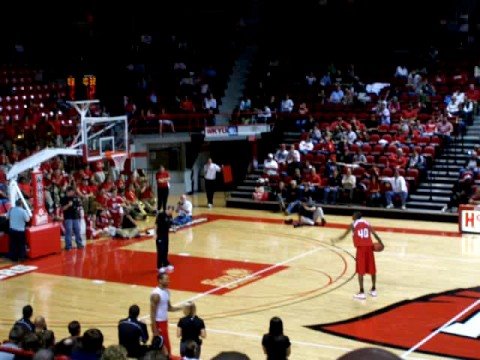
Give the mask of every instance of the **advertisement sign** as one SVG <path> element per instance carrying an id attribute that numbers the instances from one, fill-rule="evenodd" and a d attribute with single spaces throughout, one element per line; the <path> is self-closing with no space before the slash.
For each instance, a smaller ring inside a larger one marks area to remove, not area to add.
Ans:
<path id="1" fill-rule="evenodd" d="M 471 209 L 473 210 L 462 209 L 460 212 L 460 228 L 461 232 L 476 233 L 480 233 L 480 211 Z"/>
<path id="2" fill-rule="evenodd" d="M 39 171 L 34 171 L 32 174 L 33 198 L 32 225 L 35 226 L 46 224 L 48 223 L 48 214 L 45 208 L 45 197 L 43 181 L 43 174 Z"/>

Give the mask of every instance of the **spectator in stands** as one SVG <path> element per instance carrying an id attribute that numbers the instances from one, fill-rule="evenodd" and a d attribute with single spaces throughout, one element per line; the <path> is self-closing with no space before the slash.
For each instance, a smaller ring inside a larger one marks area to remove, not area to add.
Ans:
<path id="1" fill-rule="evenodd" d="M 426 161 L 424 157 L 420 154 L 418 152 L 415 148 L 409 158 L 407 167 L 410 168 L 415 168 L 419 170 L 422 173 L 426 171 Z"/>
<path id="2" fill-rule="evenodd" d="M 396 70 L 394 75 L 395 77 L 404 79 L 406 81 L 409 73 L 407 67 L 403 64 L 401 64 L 396 67 Z"/>
<path id="3" fill-rule="evenodd" d="M 373 174 L 372 176 L 371 176 L 367 191 L 367 204 L 371 206 L 376 206 L 380 204 L 382 196 L 381 191 L 381 187 L 378 175 L 374 173 Z"/>
<path id="4" fill-rule="evenodd" d="M 104 338 L 102 332 L 98 329 L 93 328 L 85 331 L 82 337 L 79 339 L 78 346 L 73 349 L 71 356 L 71 360 L 100 360 L 104 349 L 103 344 Z"/>
<path id="5" fill-rule="evenodd" d="M 274 158 L 273 154 L 271 153 L 270 152 L 267 156 L 267 157 L 264 162 L 264 173 L 269 176 L 273 176 L 278 175 L 278 167 L 279 167 L 277 162 Z"/>
<path id="6" fill-rule="evenodd" d="M 270 321 L 269 332 L 263 335 L 262 342 L 263 351 L 267 356 L 267 360 L 286 360 L 290 356 L 291 352 L 291 344 L 288 336 L 285 336 L 283 332 L 283 324 L 282 320 L 278 317 L 273 317 Z"/>
<path id="7" fill-rule="evenodd" d="M 257 182 L 252 196 L 254 200 L 259 201 L 263 201 L 268 200 L 268 192 L 265 191 L 264 183 L 263 179 L 259 180 Z"/>
<path id="8" fill-rule="evenodd" d="M 473 177 L 473 172 L 469 171 L 464 171 L 466 172 L 461 173 L 459 181 L 455 183 L 453 189 L 453 193 L 448 203 L 442 209 L 442 213 L 452 209 L 457 208 L 461 204 L 467 204 L 474 191 L 473 186 L 474 182 Z"/>
<path id="9" fill-rule="evenodd" d="M 329 196 L 331 193 L 332 197 L 331 204 L 336 204 L 338 195 L 338 190 L 342 184 L 342 178 L 337 169 L 335 167 L 333 171 L 331 174 L 328 178 L 327 184 L 324 188 L 323 203 L 328 205 L 329 201 Z"/>
<path id="10" fill-rule="evenodd" d="M 317 198 L 319 194 L 322 183 L 322 180 L 320 175 L 316 173 L 316 168 L 312 166 L 306 173 L 304 177 L 303 186 L 303 190 L 306 196 L 313 198 Z"/>
<path id="11" fill-rule="evenodd" d="M 300 153 L 304 154 L 304 155 L 314 150 L 314 145 L 311 138 L 309 134 L 307 134 L 306 138 L 300 141 L 299 145 L 299 149 Z"/>
<path id="12" fill-rule="evenodd" d="M 401 202 L 401 208 L 406 210 L 406 202 L 408 195 L 408 190 L 406 182 L 404 177 L 400 175 L 399 170 L 395 169 L 394 177 L 382 177 L 381 180 L 388 181 L 391 185 L 391 190 L 387 191 L 386 193 L 387 209 L 393 208 L 394 206 L 392 202 L 392 198 L 396 195 L 400 196 Z"/>
<path id="13" fill-rule="evenodd" d="M 314 73 L 315 72 L 311 72 L 305 76 L 305 78 L 307 86 L 311 87 L 312 86 L 316 83 L 317 79 Z"/>
<path id="14" fill-rule="evenodd" d="M 205 339 L 207 335 L 204 321 L 196 315 L 196 306 L 194 302 L 189 302 L 183 307 L 184 316 L 178 321 L 177 328 L 177 337 L 180 338 L 180 355 L 187 357 L 187 349 L 192 346 L 188 344 L 193 341 L 197 345 L 194 354 L 188 354 L 194 358 L 199 358 L 201 353 L 202 339 Z"/>
<path id="15" fill-rule="evenodd" d="M 212 110 L 214 114 L 218 112 L 217 104 L 217 101 L 212 93 L 210 93 L 209 96 L 204 99 L 204 109 L 208 111 L 208 110 Z"/>
<path id="16" fill-rule="evenodd" d="M 336 84 L 335 90 L 332 91 L 330 95 L 329 100 L 332 103 L 339 104 L 342 102 L 344 95 L 344 93 L 339 84 Z"/>
<path id="17" fill-rule="evenodd" d="M 124 346 L 118 345 L 109 345 L 103 352 L 101 358 L 101 360 L 127 360 L 129 356 Z"/>
<path id="18" fill-rule="evenodd" d="M 239 109 L 242 112 L 250 112 L 252 109 L 252 103 L 250 98 L 246 96 L 243 96 L 240 102 Z"/>
<path id="19" fill-rule="evenodd" d="M 9 252 L 8 257 L 13 261 L 23 261 L 26 257 L 26 236 L 25 232 L 27 223 L 30 221 L 30 216 L 27 212 L 23 207 L 23 203 L 21 199 L 17 199 L 14 207 L 10 208 L 7 214 L 7 217 L 9 221 Z"/>
<path id="20" fill-rule="evenodd" d="M 353 164 L 366 164 L 367 162 L 367 161 L 366 157 L 361 148 L 360 147 L 356 154 L 355 153 L 352 160 Z"/>
<path id="21" fill-rule="evenodd" d="M 286 149 L 286 144 L 281 144 L 280 147 L 275 154 L 274 158 L 277 163 L 280 164 L 285 164 L 287 160 L 288 154 L 289 154 L 287 150 Z"/>
<path id="22" fill-rule="evenodd" d="M 474 192 L 469 199 L 468 203 L 472 205 L 480 205 L 480 186 L 475 186 L 474 189 L 475 189 Z"/>
<path id="23" fill-rule="evenodd" d="M 76 346 L 81 333 L 81 326 L 79 322 L 74 320 L 68 324 L 68 331 L 70 336 L 61 340 L 55 344 L 54 351 L 56 355 L 63 355 L 70 356 L 74 347 Z"/>
<path id="24" fill-rule="evenodd" d="M 14 349 L 20 349 L 21 343 L 25 335 L 25 329 L 22 325 L 15 324 L 10 331 L 8 340 L 1 345 L 2 347 Z M 0 360 L 14 360 L 15 355 L 5 352 L 0 352 Z"/>
<path id="25" fill-rule="evenodd" d="M 128 317 L 119 321 L 118 328 L 118 334 L 119 344 L 123 346 L 127 351 L 128 357 L 137 358 L 144 356 L 148 348 L 144 345 L 148 340 L 149 336 L 147 326 L 144 322 L 137 320 L 140 313 L 140 309 L 138 305 L 131 305 L 128 313 Z"/>
<path id="26" fill-rule="evenodd" d="M 324 215 L 323 209 L 315 204 L 311 198 L 306 198 L 301 204 L 299 210 L 298 222 L 294 224 L 295 228 L 305 225 L 314 226 L 318 224 L 325 227 L 326 221 Z"/>
<path id="27" fill-rule="evenodd" d="M 164 127 L 165 126 L 169 127 L 171 132 L 175 134 L 175 129 L 173 120 L 169 118 L 165 108 L 162 108 L 160 114 L 158 115 L 159 133 L 161 135 L 163 135 Z"/>
<path id="28" fill-rule="evenodd" d="M 323 87 L 327 87 L 331 85 L 332 84 L 331 75 L 330 77 L 330 72 L 326 72 L 322 77 L 319 82 L 319 84 Z"/>
<path id="29" fill-rule="evenodd" d="M 272 112 L 271 108 L 267 105 L 266 105 L 262 108 L 264 109 L 259 109 L 257 112 L 257 116 L 258 122 L 261 122 L 268 123 L 272 116 Z"/>
<path id="30" fill-rule="evenodd" d="M 288 112 L 288 113 L 292 112 L 292 111 L 294 107 L 294 103 L 292 99 L 291 100 L 288 94 L 286 94 L 284 100 L 282 100 L 280 110 L 282 112 Z"/>
<path id="31" fill-rule="evenodd" d="M 192 214 L 193 206 L 190 200 L 188 200 L 186 195 L 184 193 L 180 198 L 179 202 L 177 204 L 175 211 L 176 211 L 178 215 L 173 219 L 173 224 L 175 227 L 182 226 L 192 221 Z"/>
<path id="32" fill-rule="evenodd" d="M 440 120 L 437 124 L 436 133 L 443 138 L 444 141 L 446 145 L 450 144 L 451 140 L 451 135 L 453 131 L 453 126 L 451 122 L 444 116 L 442 116 Z"/>
<path id="33" fill-rule="evenodd" d="M 386 105 L 384 101 L 381 101 L 377 108 L 376 112 L 379 119 L 379 124 L 382 125 L 386 125 L 390 126 L 391 121 L 390 116 L 390 112 Z"/>
<path id="34" fill-rule="evenodd" d="M 356 186 L 356 178 L 352 173 L 351 167 L 347 167 L 345 173 L 342 177 L 341 184 L 342 182 L 342 190 L 348 194 L 348 202 L 351 203 L 353 199 L 353 193 Z"/>
<path id="35" fill-rule="evenodd" d="M 156 213 L 157 209 L 155 196 L 149 183 L 147 179 L 142 176 L 139 180 L 139 185 L 138 189 L 140 201 L 143 205 L 147 214 L 152 215 Z"/>
<path id="36" fill-rule="evenodd" d="M 391 100 L 388 103 L 388 109 L 390 112 L 390 114 L 393 114 L 400 113 L 401 109 L 401 105 L 396 96 L 393 96 Z"/>
<path id="37" fill-rule="evenodd" d="M 294 145 L 292 144 L 290 147 L 286 160 L 287 165 L 288 169 L 288 173 L 291 175 L 294 173 L 296 168 L 301 168 L 301 160 L 300 151 L 296 150 Z"/>
<path id="38" fill-rule="evenodd" d="M 2 214 L 7 213 L 10 208 L 10 204 L 8 194 L 8 189 L 6 184 L 5 181 L 0 181 L 0 214 Z"/>

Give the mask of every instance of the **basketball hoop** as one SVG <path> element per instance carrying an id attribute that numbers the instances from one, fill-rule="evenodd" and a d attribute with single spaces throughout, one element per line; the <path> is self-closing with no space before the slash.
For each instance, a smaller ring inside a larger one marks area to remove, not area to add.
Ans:
<path id="1" fill-rule="evenodd" d="M 112 160 L 115 166 L 115 169 L 120 172 L 124 170 L 124 166 L 125 162 L 129 155 L 125 152 L 121 152 L 107 151 L 103 154 L 105 154 L 105 156 L 108 160 Z"/>

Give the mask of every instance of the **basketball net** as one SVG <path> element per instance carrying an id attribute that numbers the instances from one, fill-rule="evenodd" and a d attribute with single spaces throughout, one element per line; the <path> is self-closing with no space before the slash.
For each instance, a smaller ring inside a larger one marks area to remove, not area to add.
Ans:
<path id="1" fill-rule="evenodd" d="M 113 161 L 115 166 L 115 169 L 120 172 L 124 170 L 124 166 L 125 162 L 128 157 L 128 154 L 124 152 L 120 152 L 106 151 L 105 154 L 106 158 Z"/>

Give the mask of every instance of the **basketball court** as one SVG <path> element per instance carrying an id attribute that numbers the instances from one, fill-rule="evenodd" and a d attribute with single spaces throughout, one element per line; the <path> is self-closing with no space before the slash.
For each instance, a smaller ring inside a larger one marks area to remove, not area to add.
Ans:
<path id="1" fill-rule="evenodd" d="M 460 235 L 455 224 L 394 220 L 368 219 L 386 244 L 385 252 L 377 253 L 378 287 L 379 296 L 362 301 L 351 299 L 358 289 L 355 273 L 354 249 L 350 237 L 332 247 L 329 240 L 343 232 L 352 219 L 345 216 L 327 216 L 327 227 L 294 227 L 283 224 L 283 215 L 262 211 L 231 209 L 218 206 L 212 209 L 207 209 L 204 193 L 193 197 L 194 217 L 205 217 L 209 220 L 170 234 L 170 260 L 175 266 L 170 285 L 173 305 L 193 299 L 197 304 L 199 316 L 205 320 L 208 335 L 202 350 L 202 358 L 208 359 L 222 350 L 235 350 L 247 353 L 251 359 L 264 359 L 261 347 L 261 335 L 267 331 L 270 317 L 281 316 L 286 333 L 292 341 L 292 359 L 334 359 L 350 350 L 370 345 L 382 346 L 413 359 L 456 358 L 480 358 L 480 345 L 471 332 L 478 329 L 477 312 L 480 308 L 479 268 L 480 246 L 475 236 Z M 141 316 L 148 321 L 149 295 L 156 282 L 154 239 L 148 235 L 134 240 L 116 240 L 106 239 L 89 242 L 85 250 L 75 250 L 26 262 L 28 267 L 1 280 L 0 337 L 7 338 L 11 324 L 20 317 L 21 307 L 28 303 L 33 305 L 35 315 L 44 315 L 58 339 L 66 336 L 66 324 L 73 319 L 80 321 L 83 329 L 98 327 L 105 334 L 105 344 L 117 342 L 117 321 L 127 315 L 128 307 L 136 302 L 141 308 Z M 178 349 L 178 341 L 175 337 L 176 324 L 182 313 L 170 313 L 170 331 L 173 349 Z M 419 351 L 408 355 L 405 351 L 419 345 Z M 216 205 L 224 202 L 222 195 L 216 197 Z M 453 318 L 453 326 L 441 328 Z M 153 221 L 151 217 L 143 226 L 150 227 Z M 2 268 L 10 268 L 12 264 L 4 262 Z M 366 287 L 371 281 L 366 277 Z"/>

